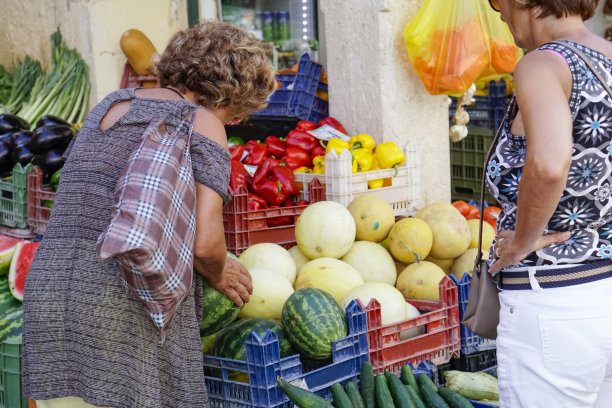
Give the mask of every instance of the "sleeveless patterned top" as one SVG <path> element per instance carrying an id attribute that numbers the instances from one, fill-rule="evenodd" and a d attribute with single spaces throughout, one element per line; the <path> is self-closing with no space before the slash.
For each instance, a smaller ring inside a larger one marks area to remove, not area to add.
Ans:
<path id="1" fill-rule="evenodd" d="M 612 259 L 612 165 L 612 99 L 597 78 L 580 58 L 567 48 L 558 44 L 546 44 L 537 49 L 553 50 L 563 55 L 571 70 L 573 82 L 569 104 L 573 122 L 573 150 L 567 182 L 559 203 L 546 228 L 545 233 L 571 231 L 570 240 L 552 245 L 530 254 L 516 266 L 531 266 L 596 262 L 605 259 Z M 486 178 L 487 187 L 500 204 L 502 211 L 497 222 L 498 230 L 515 230 L 518 189 L 527 147 L 525 136 L 513 135 L 510 131 L 514 115 L 509 114 L 504 123 L 501 134 L 492 147 L 487 165 Z M 601 53 L 576 43 L 571 43 L 591 59 L 608 84 L 612 86 L 612 62 Z M 514 97 L 509 109 L 516 105 Z"/>

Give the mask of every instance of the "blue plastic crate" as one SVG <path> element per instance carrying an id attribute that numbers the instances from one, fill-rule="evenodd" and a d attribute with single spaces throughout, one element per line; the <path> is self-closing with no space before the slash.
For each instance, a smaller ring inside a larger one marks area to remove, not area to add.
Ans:
<path id="1" fill-rule="evenodd" d="M 494 349 L 496 347 L 495 340 L 486 339 L 474 333 L 468 328 L 461 323 L 460 328 L 461 345 L 460 352 L 462 354 L 469 354 L 481 351 Z M 462 320 L 467 306 L 471 280 L 471 276 L 466 272 L 460 280 L 457 280 L 456 276 L 451 274 L 450 277 L 457 286 L 458 290 L 459 308 L 460 320 Z"/>
<path id="2" fill-rule="evenodd" d="M 309 56 L 306 52 L 300 59 L 296 75 L 286 74 L 276 76 L 277 80 L 282 82 L 281 87 L 270 95 L 266 109 L 254 112 L 252 116 L 256 117 L 277 118 L 293 117 L 318 123 L 322 119 L 328 116 L 329 108 L 328 102 L 315 96 L 318 88 L 327 92 L 327 85 L 319 81 L 322 65 L 311 61 Z"/>
<path id="3" fill-rule="evenodd" d="M 489 82 L 489 92 L 488 96 L 475 96 L 475 104 L 463 107 L 468 112 L 470 119 L 468 126 L 476 128 L 497 130 L 503 119 L 506 110 L 507 102 L 507 94 L 505 81 L 499 80 Z M 457 101 L 458 98 L 452 97 L 452 103 L 449 109 L 449 118 L 451 121 L 455 113 Z"/>
<path id="4" fill-rule="evenodd" d="M 290 382 L 299 385 L 303 379 L 309 390 L 328 400 L 332 400 L 331 387 L 336 382 L 344 383 L 349 380 L 358 380 L 362 362 L 368 360 L 367 330 L 365 313 L 356 301 L 352 301 L 346 309 L 349 331 L 349 335 L 334 342 L 332 348 L 332 363 L 305 373 L 299 354 L 281 359 L 277 334 L 270 331 L 261 340 L 255 333 L 251 333 L 245 343 L 247 361 L 233 360 L 204 355 L 204 367 L 206 371 L 212 370 L 221 371 L 221 377 L 205 377 L 211 407 L 268 407 L 272 408 L 281 407 L 289 408 L 294 406 L 278 387 L 277 380 L 279 376 Z M 236 371 L 249 374 L 250 384 L 229 380 L 228 371 Z"/>

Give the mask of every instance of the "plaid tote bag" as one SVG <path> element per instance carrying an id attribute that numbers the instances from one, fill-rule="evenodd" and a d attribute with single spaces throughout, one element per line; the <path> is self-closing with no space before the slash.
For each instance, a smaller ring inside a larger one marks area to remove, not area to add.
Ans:
<path id="1" fill-rule="evenodd" d="M 153 119 L 143 135 L 141 143 L 131 155 L 117 182 L 113 210 L 109 226 L 99 237 L 97 247 L 101 260 L 116 259 L 124 283 L 129 291 L 138 298 L 160 332 L 162 342 L 172 319 L 189 290 L 193 275 L 193 250 L 196 223 L 195 219 L 196 195 L 189 147 L 195 113 L 193 111 L 170 135 L 167 130 L 165 120 Z"/>

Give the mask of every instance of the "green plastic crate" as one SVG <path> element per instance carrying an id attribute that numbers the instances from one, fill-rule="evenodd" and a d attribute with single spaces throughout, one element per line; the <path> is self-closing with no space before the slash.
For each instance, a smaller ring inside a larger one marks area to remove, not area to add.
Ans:
<path id="1" fill-rule="evenodd" d="M 485 159 L 495 135 L 494 129 L 468 128 L 468 136 L 456 143 L 450 142 L 451 184 L 451 197 L 453 201 L 458 200 L 462 200 L 466 201 L 473 200 L 479 203 L 483 168 Z M 497 203 L 490 193 L 485 188 L 485 199 L 489 205 Z"/>
<path id="2" fill-rule="evenodd" d="M 0 342 L 0 408 L 28 408 L 28 398 L 22 394 L 21 373 L 21 365 L 22 347 L 21 343 L 16 343 Z"/>
<path id="3" fill-rule="evenodd" d="M 28 206 L 27 197 L 27 176 L 30 172 L 32 168 L 32 164 L 23 167 L 18 162 L 13 168 L 12 176 L 0 180 L 0 224 L 11 228 L 20 229 L 24 229 L 28 228 L 28 223 L 27 210 Z"/>

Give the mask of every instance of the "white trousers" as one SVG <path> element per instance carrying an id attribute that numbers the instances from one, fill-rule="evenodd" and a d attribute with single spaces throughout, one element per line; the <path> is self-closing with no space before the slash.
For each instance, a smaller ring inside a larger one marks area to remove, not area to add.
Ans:
<path id="1" fill-rule="evenodd" d="M 612 408 L 612 277 L 590 283 L 560 288 L 505 291 L 500 292 L 500 322 L 498 326 L 497 349 L 500 404 L 501 408 Z"/>

